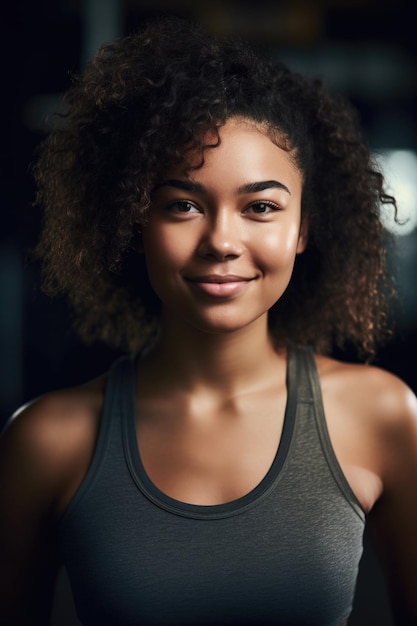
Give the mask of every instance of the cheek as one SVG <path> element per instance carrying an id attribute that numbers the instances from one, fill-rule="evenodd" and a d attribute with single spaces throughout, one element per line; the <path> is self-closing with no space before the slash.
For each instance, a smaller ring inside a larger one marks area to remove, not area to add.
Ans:
<path id="1" fill-rule="evenodd" d="M 178 256 L 179 246 L 175 246 L 175 240 L 170 239 L 165 233 L 155 233 L 149 230 L 143 238 L 143 245 L 145 258 L 149 273 L 159 272 L 165 267 L 173 264 Z"/>
<path id="2" fill-rule="evenodd" d="M 299 226 L 293 223 L 286 228 L 266 233 L 262 240 L 262 245 L 260 252 L 264 260 L 266 265 L 273 267 L 281 267 L 289 265 L 293 266 L 297 252 L 299 236 Z"/>
<path id="3" fill-rule="evenodd" d="M 178 281 L 178 274 L 186 264 L 189 257 L 189 252 L 187 244 L 183 237 L 179 238 L 167 230 L 161 229 L 154 231 L 150 228 L 144 235 L 143 240 L 143 249 L 147 270 L 148 278 L 153 289 L 160 299 L 164 301 L 167 291 L 171 290 L 173 286 Z"/>
<path id="4" fill-rule="evenodd" d="M 159 228 L 154 231 L 151 228 L 144 237 L 144 248 L 145 256 L 150 260 L 156 260 L 160 263 L 169 266 L 175 265 L 180 265 L 190 256 L 191 252 L 193 237 L 191 233 L 179 232 L 171 228 Z"/>

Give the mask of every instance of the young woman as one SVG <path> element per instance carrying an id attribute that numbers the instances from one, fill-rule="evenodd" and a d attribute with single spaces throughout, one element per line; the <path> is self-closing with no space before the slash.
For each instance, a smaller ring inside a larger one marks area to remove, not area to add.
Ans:
<path id="1" fill-rule="evenodd" d="M 67 568 L 80 621 L 86 626 L 263 624 L 334 626 L 348 624 L 366 520 L 383 563 L 397 624 L 417 624 L 417 402 L 410 390 L 393 375 L 372 366 L 341 363 L 328 357 L 334 347 L 354 346 L 369 361 L 385 333 L 390 289 L 385 270 L 380 203 L 396 203 L 384 193 L 382 176 L 375 170 L 350 107 L 321 86 L 259 56 L 240 43 L 214 40 L 182 21 L 162 20 L 103 49 L 67 94 L 68 113 L 44 143 L 36 169 L 40 201 L 45 207 L 45 227 L 36 253 L 44 260 L 46 289 L 69 295 L 82 336 L 125 347 L 128 353 L 105 376 L 79 387 L 49 394 L 24 407 L 9 424 L 1 443 L 1 624 L 45 623 L 58 563 Z"/>

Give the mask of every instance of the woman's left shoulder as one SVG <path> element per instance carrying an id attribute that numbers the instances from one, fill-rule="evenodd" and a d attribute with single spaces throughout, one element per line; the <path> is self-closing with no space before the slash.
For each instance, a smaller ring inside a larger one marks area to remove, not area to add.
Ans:
<path id="1" fill-rule="evenodd" d="M 377 366 L 344 362 L 323 356 L 316 356 L 316 360 L 323 391 L 338 399 L 347 407 L 351 406 L 363 419 L 371 421 L 375 420 L 378 427 L 390 433 L 397 432 L 399 433 L 417 429 L 417 397 L 411 388 L 402 380 L 394 374 Z"/>

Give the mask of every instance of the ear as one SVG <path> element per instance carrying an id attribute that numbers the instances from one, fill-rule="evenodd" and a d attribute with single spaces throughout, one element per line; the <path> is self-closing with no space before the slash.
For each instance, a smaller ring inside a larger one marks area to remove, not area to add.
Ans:
<path id="1" fill-rule="evenodd" d="M 308 240 L 309 227 L 307 218 L 303 217 L 301 222 L 298 241 L 296 252 L 298 255 L 304 252 L 307 246 Z"/>

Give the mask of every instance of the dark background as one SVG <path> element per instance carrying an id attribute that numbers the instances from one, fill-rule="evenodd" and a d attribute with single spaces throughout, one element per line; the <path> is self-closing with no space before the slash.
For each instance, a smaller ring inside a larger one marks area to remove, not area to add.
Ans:
<path id="1" fill-rule="evenodd" d="M 417 43 L 411 2 L 374 0 L 215 1 L 177 0 L 19 0 L 8 7 L 8 16 L 1 19 L 1 113 L 2 119 L 0 209 L 0 426 L 17 407 L 32 398 L 56 388 L 80 383 L 103 372 L 118 354 L 100 345 L 84 347 L 71 329 L 70 315 L 64 301 L 52 301 L 40 292 L 39 267 L 28 260 L 28 250 L 36 241 L 40 225 L 39 210 L 33 207 L 34 187 L 29 171 L 36 148 L 47 130 L 47 114 L 60 108 L 61 93 L 69 86 L 71 72 L 79 72 L 101 43 L 135 30 L 146 18 L 157 15 L 174 14 L 195 19 L 214 34 L 237 34 L 256 45 L 268 46 L 276 57 L 301 72 L 321 77 L 330 89 L 345 93 L 359 109 L 365 133 L 372 149 L 417 150 Z M 417 369 L 414 364 L 417 336 L 417 233 L 415 229 L 398 240 L 391 262 L 397 276 L 400 303 L 394 314 L 396 332 L 390 344 L 381 351 L 376 363 L 398 375 L 417 391 Z M 391 624 L 378 571 L 367 549 L 358 592 L 357 612 L 352 624 Z M 71 624 L 71 610 L 66 600 L 59 599 L 55 612 L 56 624 Z"/>

